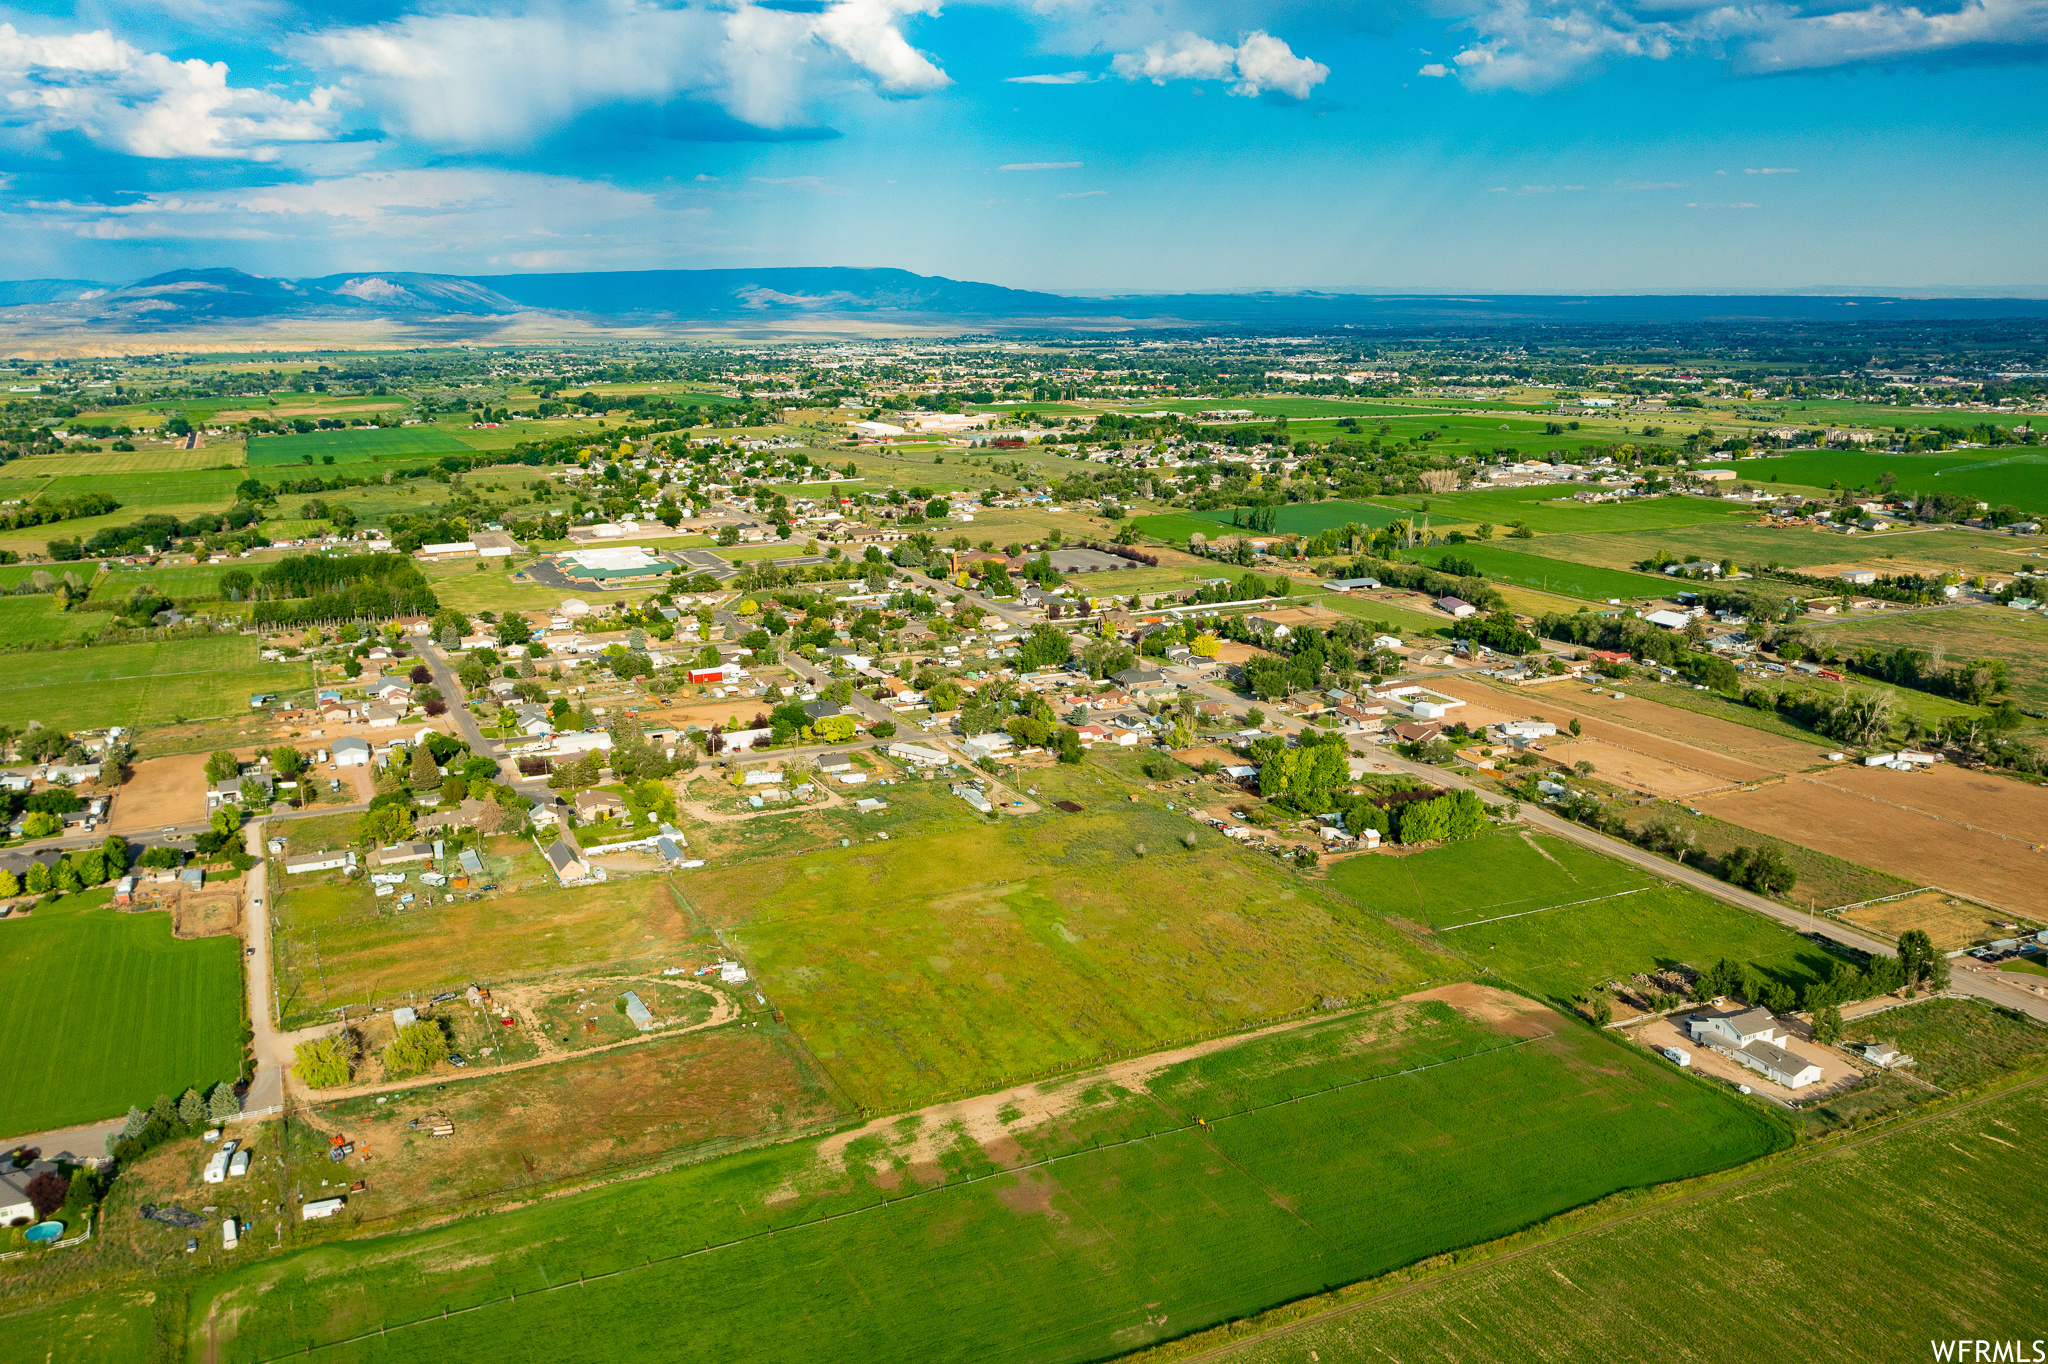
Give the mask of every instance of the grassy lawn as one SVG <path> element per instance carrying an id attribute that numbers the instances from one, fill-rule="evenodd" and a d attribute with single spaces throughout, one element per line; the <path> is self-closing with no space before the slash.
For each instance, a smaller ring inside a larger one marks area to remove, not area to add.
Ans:
<path id="1" fill-rule="evenodd" d="M 430 425 L 390 428 L 369 428 L 254 438 L 248 444 L 248 464 L 253 467 L 305 464 L 347 463 L 449 453 L 468 453 L 469 445 Z"/>
<path id="2" fill-rule="evenodd" d="M 75 729 L 120 724 L 134 727 L 200 717 L 225 716 L 248 711 L 250 694 L 262 692 L 286 695 L 313 686 L 310 664 L 259 662 L 257 640 L 237 636 L 213 637 L 76 649 L 10 656 L 0 686 L 0 723 L 23 727 L 35 719 L 52 728 Z"/>
<path id="3" fill-rule="evenodd" d="M 227 936 L 179 942 L 172 937 L 169 913 L 128 913 L 111 908 L 109 891 L 73 895 L 17 921 L 0 922 L 0 975 L 9 985 L 0 998 L 0 1030 L 9 1044 L 8 1080 L 0 1086 L 0 1134 L 17 1134 L 120 1116 L 131 1103 L 147 1108 L 157 1095 L 236 1079 L 240 1065 L 240 941 Z"/>
<path id="4" fill-rule="evenodd" d="M 175 599 L 211 600 L 220 597 L 219 581 L 221 576 L 237 566 L 230 563 L 211 563 L 136 570 L 119 568 L 102 575 L 93 588 L 92 600 L 115 603 L 125 601 L 138 586 L 147 586 Z M 261 571 L 245 567 L 245 571 Z"/>
<path id="5" fill-rule="evenodd" d="M 1404 857 L 1362 856 L 1340 861 L 1329 870 L 1330 886 L 1376 914 L 1429 926 L 1444 945 L 1522 988 L 1561 1004 L 1607 981 L 1679 962 L 1702 968 L 1723 957 L 1753 964 L 1762 974 L 1795 985 L 1826 970 L 1828 954 L 1783 927 L 1554 838 L 1506 830 Z"/>
<path id="6" fill-rule="evenodd" d="M 400 909 L 393 897 L 375 898 L 366 882 L 323 878 L 313 885 L 281 887 L 276 904 L 276 953 L 283 1014 L 290 1027 L 325 1017 L 333 1007 L 403 1002 L 408 992 L 424 995 L 480 981 L 491 985 L 571 967 L 578 970 L 661 960 L 684 950 L 692 932 L 665 879 L 622 877 L 600 886 L 563 889 L 547 874 L 531 845 L 508 839 L 492 844 L 492 857 L 514 857 L 497 893 L 450 903 L 430 895 Z"/>
<path id="7" fill-rule="evenodd" d="M 871 843 L 727 869 L 715 864 L 682 883 L 693 906 L 739 948 L 770 996 L 850 1095 L 878 1111 L 901 1108 L 954 1092 L 977 1092 L 1022 1075 L 1297 1010 L 1328 994 L 1355 1000 L 1401 992 L 1423 978 L 1449 979 L 1453 969 L 1381 922 L 1338 913 L 1321 893 L 1267 859 L 1239 854 L 1206 829 L 1191 850 L 1180 841 L 1195 825 L 1152 804 L 1095 807 L 1095 800 L 1126 800 L 1124 783 L 1110 780 L 1088 788 L 1089 810 L 962 827 Z M 1033 774 L 1042 790 L 1058 774 Z"/>
<path id="8" fill-rule="evenodd" d="M 1641 1358 L 1647 1341 L 1689 1342 L 1678 1354 L 1733 1360 L 1798 1360 L 1829 1364 L 1930 1358 L 1927 1341 L 1962 1337 L 2029 1342 L 2040 1336 L 2039 1285 L 2048 1279 L 2048 1247 L 2034 1231 L 2048 1219 L 2048 1191 L 2035 1176 L 2048 1126 L 2048 1095 L 2038 1088 L 1781 1165 L 1688 1203 L 1669 1206 L 1516 1257 L 1467 1269 L 1274 1338 L 1250 1340 L 1228 1356 L 1241 1364 L 1382 1358 L 1427 1364 L 1452 1361 Z M 1760 1280 L 1729 1249 L 1768 1240 L 1772 1273 Z M 1884 1279 L 1883 1303 L 1864 1307 L 1843 1301 L 1844 1284 Z"/>
<path id="9" fill-rule="evenodd" d="M 813 1141 L 761 1150 L 429 1232 L 317 1248 L 228 1273 L 194 1297 L 188 1324 L 195 1357 L 229 1344 L 237 1357 L 266 1358 L 347 1340 L 319 1354 L 342 1360 L 416 1358 L 423 1352 L 494 1358 L 612 1359 L 669 1348 L 685 1300 L 690 1332 L 710 1340 L 743 1336 L 751 1360 L 1014 1360 L 1040 1364 L 1099 1359 L 1522 1227 L 1607 1194 L 1737 1164 L 1789 1139 L 1769 1115 L 1575 1024 L 1521 1045 L 1434 1000 L 1341 1018 L 1167 1068 L 1138 1093 L 1107 1083 L 1064 1097 L 1065 1120 L 977 1140 L 908 1120 L 851 1142 L 841 1160 Z M 1052 1159 L 1052 1165 L 1006 1173 L 994 1164 Z"/>
<path id="10" fill-rule="evenodd" d="M 471 614 L 486 610 L 495 612 L 552 609 L 573 593 L 536 584 L 513 582 L 500 561 L 455 562 L 420 566 L 443 605 Z M 650 585 L 643 593 L 602 594 L 604 601 L 623 594 L 635 600 L 656 590 Z M 488 564 L 484 571 L 478 571 L 477 562 Z M 522 559 L 515 561 L 522 566 L 534 560 Z"/>

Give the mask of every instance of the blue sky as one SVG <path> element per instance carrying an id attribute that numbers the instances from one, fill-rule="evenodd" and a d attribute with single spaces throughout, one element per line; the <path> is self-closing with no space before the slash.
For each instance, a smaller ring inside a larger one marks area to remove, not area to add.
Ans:
<path id="1" fill-rule="evenodd" d="M 377 5 L 308 9 L 273 0 L 0 8 L 1 276 L 130 279 L 182 265 L 231 265 L 274 276 L 405 269 L 459 273 L 762 265 L 883 265 L 1031 288 L 1115 291 L 1315 287 L 1513 291 L 1882 288 L 2048 289 L 2048 0 L 1938 0 L 1927 10 L 1865 0 L 1365 0 L 1357 4 L 1197 0 L 818 0 Z"/>

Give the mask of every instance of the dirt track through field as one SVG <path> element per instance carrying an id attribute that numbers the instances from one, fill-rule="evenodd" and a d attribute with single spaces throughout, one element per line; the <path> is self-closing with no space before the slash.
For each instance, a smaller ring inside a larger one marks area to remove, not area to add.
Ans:
<path id="1" fill-rule="evenodd" d="M 2048 834 L 2048 792 L 1993 775 L 1945 769 L 1913 773 L 1861 768 L 1790 780 L 1761 788 L 1698 798 L 1710 813 L 1739 825 L 2035 919 L 2048 915 L 2048 892 L 2042 885 L 2048 857 L 2017 831 L 2025 827 L 2037 840 Z"/>
<path id="2" fill-rule="evenodd" d="M 878 1118 L 859 1128 L 833 1135 L 820 1144 L 819 1158 L 828 1164 L 842 1161 L 847 1147 L 863 1138 L 879 1138 L 889 1143 L 892 1153 L 912 1165 L 936 1164 L 963 1136 L 990 1149 L 1013 1145 L 1013 1134 L 1053 1122 L 1088 1102 L 1083 1095 L 1106 1084 L 1142 1094 L 1153 1078 L 1172 1067 L 1255 1040 L 1330 1021 L 1331 1015 L 1313 1014 L 1254 1031 L 1227 1035 L 1073 1074 L 1042 1084 L 1027 1085 L 929 1107 L 911 1116 L 918 1120 L 911 1142 L 903 1144 L 905 1115 Z M 1438 999 L 1517 1039 L 1539 1036 L 1555 1031 L 1560 1021 L 1549 1010 L 1522 997 L 1485 986 L 1463 983 L 1405 996 L 1399 1003 Z"/>

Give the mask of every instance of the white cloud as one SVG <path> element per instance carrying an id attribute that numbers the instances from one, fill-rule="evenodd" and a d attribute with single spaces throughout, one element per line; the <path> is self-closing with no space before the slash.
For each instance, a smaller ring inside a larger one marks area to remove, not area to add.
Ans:
<path id="1" fill-rule="evenodd" d="M 1023 172 L 1063 170 L 1081 168 L 1084 163 L 1080 161 L 1013 163 L 998 166 L 1000 172 Z"/>
<path id="2" fill-rule="evenodd" d="M 316 88 L 303 100 L 291 100 L 268 91 L 230 86 L 226 63 L 173 59 L 129 45 L 106 31 L 46 36 L 23 34 L 9 24 L 0 24 L 0 122 L 41 132 L 76 132 L 101 147 L 142 157 L 274 160 L 280 144 L 326 141 L 335 133 L 335 92 Z"/>
<path id="3" fill-rule="evenodd" d="M 1262 31 L 1253 31 L 1236 48 L 1189 33 L 1149 44 L 1139 53 L 1119 53 L 1112 62 L 1112 71 L 1127 79 L 1148 78 L 1158 85 L 1177 79 L 1234 81 L 1230 93 L 1250 97 L 1271 89 L 1301 101 L 1330 75 L 1327 65 L 1294 54 L 1285 42 Z"/>
<path id="4" fill-rule="evenodd" d="M 1451 68 L 1439 63 L 1429 63 L 1419 68 L 1417 74 L 1425 77 L 1438 78 L 1449 77 L 1452 73 Z"/>
<path id="5" fill-rule="evenodd" d="M 1485 0 L 1465 21 L 1475 40 L 1453 59 L 1465 83 L 1477 89 L 1509 88 L 1532 92 L 1555 86 L 1614 59 L 1664 60 L 1679 53 L 1720 57 L 1742 74 L 1757 74 L 1887 62 L 1944 54 L 2036 47 L 2048 43 L 2048 0 L 1964 0 L 1956 9 L 1929 13 L 1916 6 L 1876 3 L 1815 14 L 1783 0 L 1736 4 L 1694 3 L 1690 0 L 1641 0 L 1632 7 L 1613 0 Z"/>
<path id="6" fill-rule="evenodd" d="M 202 241 L 261 240 L 306 243 L 334 269 L 396 269 L 402 260 L 430 270 L 449 260 L 472 270 L 480 260 L 520 263 L 545 257 L 571 268 L 647 258 L 649 242 L 659 242 L 663 258 L 675 251 L 728 249 L 709 224 L 710 211 L 693 203 L 673 204 L 655 195 L 571 177 L 485 169 L 439 169 L 363 173 L 312 182 L 268 185 L 228 191 L 149 195 L 115 205 L 59 201 L 22 203 L 5 221 L 101 240 L 180 239 Z"/>
<path id="7" fill-rule="evenodd" d="M 1770 168 L 1745 168 L 1745 174 L 1760 175 L 1770 175 L 1793 174 L 1799 173 L 1796 168 Z"/>
<path id="8" fill-rule="evenodd" d="M 1093 190 L 1080 192 L 1064 193 L 1057 196 L 1060 200 L 1072 200 L 1106 196 L 1109 192 L 1102 190 Z"/>
<path id="9" fill-rule="evenodd" d="M 1085 71 L 1069 71 L 1060 73 L 1033 74 L 1003 78 L 1009 83 L 1064 86 L 1092 83 L 1101 79 L 1101 76 Z"/>
<path id="10" fill-rule="evenodd" d="M 856 75 L 889 95 L 914 96 L 944 88 L 951 78 L 905 40 L 898 23 L 905 15 L 936 12 L 935 0 L 836 0 L 818 13 L 796 13 L 742 2 L 727 10 L 692 5 L 667 9 L 623 0 L 598 0 L 581 5 L 511 14 L 414 14 L 388 23 L 328 30 L 307 40 L 308 59 L 343 73 L 399 130 L 437 146 L 471 148 L 515 147 L 580 114 L 613 104 L 659 104 L 681 96 L 705 100 L 758 128 L 782 128 L 808 120 L 806 105 L 824 82 Z"/>

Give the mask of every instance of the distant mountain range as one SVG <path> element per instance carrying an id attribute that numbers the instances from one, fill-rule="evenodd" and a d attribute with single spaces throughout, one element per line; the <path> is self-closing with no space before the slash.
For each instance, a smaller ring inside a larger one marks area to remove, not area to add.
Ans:
<path id="1" fill-rule="evenodd" d="M 1094 296 L 1058 295 L 888 269 L 801 267 L 460 276 L 401 272 L 355 273 L 294 280 L 264 278 L 229 268 L 177 270 L 125 285 L 69 280 L 0 281 L 0 317 L 99 331 L 155 332 L 227 325 L 353 317 L 452 328 L 547 315 L 597 325 L 775 325 L 803 319 L 1031 327 L 1160 326 L 1438 328 L 1547 324 L 1969 320 L 2048 317 L 2048 299 L 1787 295 L 1389 295 L 1300 292 Z"/>

